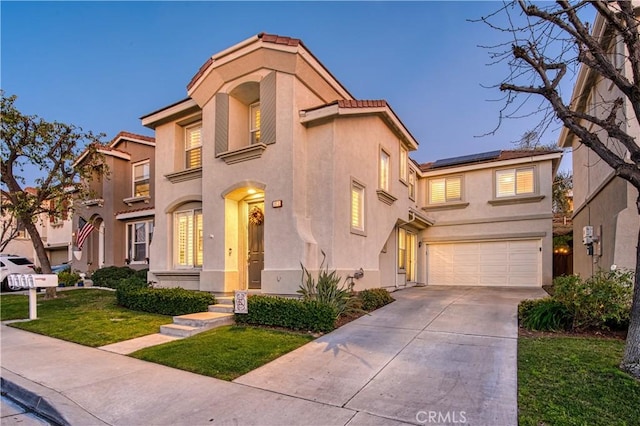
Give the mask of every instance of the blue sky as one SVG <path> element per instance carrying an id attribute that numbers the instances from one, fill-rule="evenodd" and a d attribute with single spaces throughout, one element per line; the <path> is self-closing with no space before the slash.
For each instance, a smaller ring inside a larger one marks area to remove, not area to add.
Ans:
<path id="1" fill-rule="evenodd" d="M 106 133 L 105 142 L 122 130 L 153 136 L 153 132 L 141 126 L 139 117 L 186 97 L 186 85 L 209 56 L 261 32 L 300 38 L 313 53 L 357 99 L 386 99 L 420 143 L 420 150 L 410 155 L 419 162 L 498 149 L 509 149 L 520 136 L 535 125 L 535 118 L 508 121 L 493 136 L 477 137 L 493 129 L 497 123 L 501 94 L 497 88 L 489 89 L 482 87 L 498 84 L 507 72 L 498 65 L 491 66 L 487 50 L 479 47 L 505 41 L 505 35 L 468 20 L 486 15 L 502 6 L 500 2 L 23 2 L 1 1 L 1 86 L 6 93 L 18 95 L 17 107 L 24 113 L 36 114 L 46 119 L 76 124 L 87 130 Z M 558 134 L 556 130 L 545 135 L 543 142 L 555 143 Z M 570 168 L 570 162 L 565 158 L 562 168 Z"/>

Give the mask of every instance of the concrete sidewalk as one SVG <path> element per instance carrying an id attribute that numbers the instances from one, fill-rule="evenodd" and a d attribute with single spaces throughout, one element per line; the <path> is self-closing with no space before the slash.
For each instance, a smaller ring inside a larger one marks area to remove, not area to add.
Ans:
<path id="1" fill-rule="evenodd" d="M 394 292 L 397 302 L 359 319 L 230 383 L 7 327 L 1 326 L 1 343 L 3 391 L 21 395 L 58 423 L 76 425 L 208 425 L 212 424 L 267 425 L 312 424 L 327 425 L 412 424 L 455 423 L 516 425 L 516 360 L 517 338 L 516 307 L 520 299 L 543 295 L 542 289 L 507 289 L 426 287 Z"/>

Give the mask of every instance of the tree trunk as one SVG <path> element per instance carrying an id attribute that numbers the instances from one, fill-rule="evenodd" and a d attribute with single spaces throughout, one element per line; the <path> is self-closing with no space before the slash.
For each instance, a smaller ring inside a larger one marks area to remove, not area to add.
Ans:
<path id="1" fill-rule="evenodd" d="M 630 322 L 627 335 L 625 350 L 621 366 L 622 369 L 640 380 L 640 231 L 639 229 L 636 251 L 636 267 L 635 272 L 633 297 L 630 316 Z M 640 194 L 637 201 L 638 211 L 640 215 Z"/>
<path id="2" fill-rule="evenodd" d="M 21 218 L 26 230 L 29 234 L 41 267 L 42 273 L 47 274 L 51 274 L 52 272 L 50 262 L 40 235 L 31 217 L 26 218 Z M 56 287 L 47 287 L 45 299 L 57 298 Z"/>

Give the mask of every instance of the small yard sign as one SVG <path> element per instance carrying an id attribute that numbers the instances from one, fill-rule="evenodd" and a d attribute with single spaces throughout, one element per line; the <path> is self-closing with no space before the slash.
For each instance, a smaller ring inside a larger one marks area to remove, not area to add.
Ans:
<path id="1" fill-rule="evenodd" d="M 248 295 L 247 291 L 235 291 L 234 304 L 234 312 L 241 314 L 248 314 L 248 303 L 247 299 Z"/>

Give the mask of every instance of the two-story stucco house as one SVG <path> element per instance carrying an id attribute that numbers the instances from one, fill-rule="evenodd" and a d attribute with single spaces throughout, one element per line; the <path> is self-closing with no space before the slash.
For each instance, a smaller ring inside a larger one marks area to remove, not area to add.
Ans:
<path id="1" fill-rule="evenodd" d="M 323 259 L 344 278 L 360 270 L 365 274 L 355 281 L 355 288 L 404 286 L 410 283 L 509 285 L 541 285 L 551 278 L 551 180 L 561 153 L 547 152 L 508 157 L 499 155 L 441 167 L 436 163 L 421 167 L 408 157 L 419 144 L 385 100 L 356 100 L 298 39 L 260 34 L 211 57 L 187 85 L 188 98 L 142 117 L 142 124 L 155 130 L 155 230 L 150 255 L 150 280 L 160 285 L 227 293 L 240 288 L 275 294 L 295 294 L 301 280 L 301 264 L 311 271 L 318 270 Z M 506 254 L 493 260 L 508 263 L 498 270 L 505 280 L 462 279 L 444 267 L 446 259 L 463 264 L 471 279 L 471 256 L 482 268 L 485 249 L 495 253 L 505 247 Z M 515 276 L 522 265 L 513 252 L 526 252 L 528 275 Z"/>
<path id="2" fill-rule="evenodd" d="M 634 270 L 636 265 L 636 249 L 640 218 L 637 207 L 638 191 L 630 183 L 615 175 L 615 171 L 596 155 L 593 151 L 582 144 L 578 137 L 564 127 L 557 144 L 564 148 L 572 148 L 573 168 L 573 194 L 574 212 L 573 217 L 574 243 L 574 272 L 589 277 L 600 269 L 608 270 L 613 266 Z M 603 119 L 610 115 L 611 105 L 616 98 L 624 100 L 617 119 L 621 122 L 622 130 L 635 138 L 636 143 L 640 144 L 640 128 L 631 104 L 610 81 L 603 79 L 586 66 L 581 66 L 573 92 L 571 106 L 577 111 L 584 112 Z M 627 59 L 628 55 L 620 36 L 605 26 L 605 21 L 599 14 L 594 21 L 593 34 L 609 47 L 609 54 L 612 62 L 624 75 L 632 76 L 631 67 Z M 615 152 L 624 158 L 629 152 L 617 141 L 607 137 L 605 131 L 600 129 L 598 136 Z M 580 245 L 585 227 L 593 231 L 593 245 Z"/>
<path id="3" fill-rule="evenodd" d="M 82 271 L 91 271 L 106 266 L 129 266 L 135 269 L 148 269 L 149 259 L 149 245 L 153 236 L 154 198 L 154 189 L 155 139 L 150 137 L 121 131 L 109 144 L 100 147 L 98 151 L 108 168 L 108 172 L 105 176 L 96 175 L 89 184 L 93 198 L 76 202 L 74 213 L 75 244 L 73 268 Z M 79 250 L 77 246 L 78 235 L 86 222 L 90 223 L 93 227 Z M 80 164 L 86 157 L 86 152 L 75 161 Z"/>

